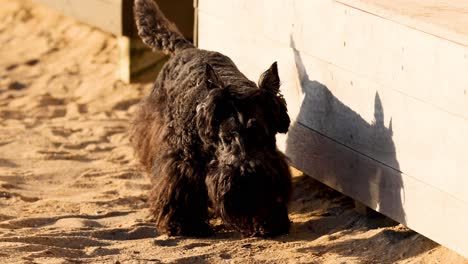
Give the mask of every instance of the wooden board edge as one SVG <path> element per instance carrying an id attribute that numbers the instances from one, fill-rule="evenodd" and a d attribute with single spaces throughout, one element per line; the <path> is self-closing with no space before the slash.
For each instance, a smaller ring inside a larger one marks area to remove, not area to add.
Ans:
<path id="1" fill-rule="evenodd" d="M 459 33 L 451 29 L 407 16 L 398 13 L 378 6 L 362 2 L 358 0 L 334 0 L 338 3 L 354 9 L 380 17 L 384 19 L 390 20 L 408 27 L 425 33 L 436 37 L 444 39 L 462 46 L 468 47 L 468 36 Z"/>
<path id="2" fill-rule="evenodd" d="M 371 208 L 451 249 L 465 257 L 468 257 L 468 249 L 465 245 L 468 229 L 464 227 L 468 221 L 468 204 L 455 198 L 451 195 L 362 155 L 298 123 L 293 123 L 287 136 L 285 153 L 292 161 L 292 165 L 315 179 Z"/>

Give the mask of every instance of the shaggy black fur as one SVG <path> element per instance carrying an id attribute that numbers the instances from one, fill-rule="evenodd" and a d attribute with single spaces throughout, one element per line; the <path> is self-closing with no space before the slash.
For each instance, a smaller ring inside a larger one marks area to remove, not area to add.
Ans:
<path id="1" fill-rule="evenodd" d="M 211 206 L 224 223 L 247 236 L 269 236 L 287 233 L 290 225 L 287 209 L 291 188 L 291 177 L 285 156 L 277 149 L 275 137 L 276 133 L 286 133 L 290 123 L 285 101 L 279 91 L 280 82 L 276 62 L 261 76 L 258 86 L 243 75 L 229 58 L 219 53 L 198 49 L 188 42 L 164 16 L 152 0 L 137 0 L 135 4 L 135 16 L 139 34 L 145 43 L 154 48 L 173 55 L 160 72 L 152 91 L 142 102 L 133 124 L 131 135 L 131 142 L 141 163 L 152 179 L 152 191 L 150 195 L 151 209 L 159 231 L 171 235 L 184 235 L 203 236 L 212 233 L 208 221 L 208 207 Z"/>

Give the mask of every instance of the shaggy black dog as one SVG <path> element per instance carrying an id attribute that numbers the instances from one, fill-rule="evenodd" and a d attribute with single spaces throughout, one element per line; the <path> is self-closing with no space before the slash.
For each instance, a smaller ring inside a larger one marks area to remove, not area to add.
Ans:
<path id="1" fill-rule="evenodd" d="M 137 156 L 152 179 L 152 190 L 150 195 L 151 211 L 160 232 L 172 235 L 204 236 L 212 233 L 208 221 L 208 207 L 212 208 L 225 224 L 247 236 L 273 236 L 287 233 L 290 225 L 287 206 L 291 190 L 291 176 L 285 156 L 277 149 L 275 137 L 276 133 L 286 133 L 290 123 L 285 101 L 279 91 L 280 82 L 276 62 L 261 76 L 258 85 L 246 78 L 229 58 L 219 53 L 196 48 L 182 36 L 174 25 L 170 23 L 152 0 L 136 0 L 135 15 L 139 35 L 147 45 L 172 55 L 161 71 L 150 94 L 143 100 L 132 127 L 131 140 Z"/>

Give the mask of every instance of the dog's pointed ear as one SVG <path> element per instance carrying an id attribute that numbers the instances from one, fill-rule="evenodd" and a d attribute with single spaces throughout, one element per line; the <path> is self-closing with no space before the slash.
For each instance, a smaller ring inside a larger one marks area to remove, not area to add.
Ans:
<path id="1" fill-rule="evenodd" d="M 224 84 L 219 77 L 210 64 L 206 64 L 205 73 L 205 81 L 208 88 L 208 89 L 219 88 L 224 88 Z"/>
<path id="2" fill-rule="evenodd" d="M 267 71 L 264 72 L 261 76 L 258 83 L 259 88 L 262 89 L 269 91 L 275 94 L 279 92 L 280 83 L 280 79 L 278 73 L 277 62 L 274 62 Z"/>

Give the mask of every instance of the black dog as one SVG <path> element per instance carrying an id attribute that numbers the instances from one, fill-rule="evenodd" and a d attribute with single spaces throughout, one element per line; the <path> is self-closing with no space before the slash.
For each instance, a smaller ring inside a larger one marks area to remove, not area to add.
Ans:
<path id="1" fill-rule="evenodd" d="M 208 206 L 212 207 L 225 224 L 248 236 L 271 236 L 288 233 L 290 224 L 287 209 L 291 188 L 291 176 L 285 156 L 276 148 L 275 134 L 287 132 L 290 122 L 285 101 L 279 91 L 280 82 L 276 62 L 261 76 L 258 86 L 243 75 L 229 58 L 219 53 L 197 49 L 181 35 L 175 26 L 170 23 L 152 0 L 136 0 L 135 15 L 139 35 L 148 46 L 172 55 L 161 71 L 151 93 L 142 102 L 133 124 L 131 138 L 136 154 L 152 180 L 151 211 L 159 231 L 171 235 L 182 235 L 203 236 L 212 233 L 208 221 Z"/>

